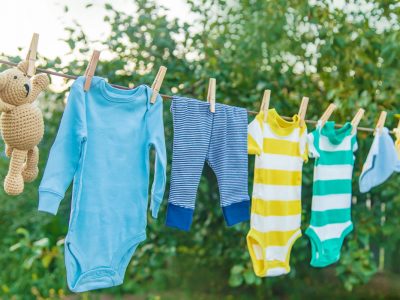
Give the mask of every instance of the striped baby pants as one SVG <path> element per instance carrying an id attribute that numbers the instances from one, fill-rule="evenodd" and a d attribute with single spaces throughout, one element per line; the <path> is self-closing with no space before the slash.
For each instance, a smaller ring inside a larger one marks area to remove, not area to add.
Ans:
<path id="1" fill-rule="evenodd" d="M 250 202 L 248 192 L 248 167 L 247 144 L 247 113 L 245 109 L 216 103 L 215 113 L 210 112 L 210 107 L 209 103 L 190 98 L 174 97 L 172 101 L 171 108 L 173 119 L 174 136 L 170 192 L 167 210 L 166 225 L 187 231 L 190 229 L 195 206 L 195 200 L 200 179 L 205 161 L 210 166 L 216 175 L 220 194 L 220 201 L 224 217 L 228 227 L 249 219 Z"/>

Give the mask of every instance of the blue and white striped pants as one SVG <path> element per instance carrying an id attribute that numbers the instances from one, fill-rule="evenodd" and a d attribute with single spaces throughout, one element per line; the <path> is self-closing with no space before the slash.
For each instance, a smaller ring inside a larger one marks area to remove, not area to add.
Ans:
<path id="1" fill-rule="evenodd" d="M 220 193 L 220 199 L 224 217 L 228 227 L 249 219 L 250 202 L 248 192 L 247 118 L 247 113 L 245 109 L 216 103 L 215 113 L 210 112 L 209 103 L 190 98 L 174 97 L 171 106 L 174 130 L 172 168 L 170 192 L 167 211 L 166 225 L 188 231 L 191 225 L 195 206 L 195 200 L 200 179 L 205 162 L 207 162 L 216 175 Z"/>

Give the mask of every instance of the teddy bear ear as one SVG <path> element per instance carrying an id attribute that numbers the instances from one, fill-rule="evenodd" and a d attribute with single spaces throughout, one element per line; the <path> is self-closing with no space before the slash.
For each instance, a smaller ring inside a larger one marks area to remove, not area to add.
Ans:
<path id="1" fill-rule="evenodd" d="M 17 68 L 21 71 L 26 74 L 28 69 L 28 61 L 24 60 L 25 61 L 21 61 L 18 65 Z"/>

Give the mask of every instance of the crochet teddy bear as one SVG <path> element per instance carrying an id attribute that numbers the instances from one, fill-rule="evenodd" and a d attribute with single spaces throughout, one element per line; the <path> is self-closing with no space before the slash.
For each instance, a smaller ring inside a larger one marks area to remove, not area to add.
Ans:
<path id="1" fill-rule="evenodd" d="M 44 74 L 39 74 L 30 78 L 26 75 L 28 65 L 28 61 L 22 61 L 16 67 L 0 73 L 0 100 L 1 124 L 1 132 L 5 145 L 5 151 L 7 156 L 11 158 L 8 173 L 4 182 L 4 189 L 7 194 L 12 195 L 17 195 L 23 192 L 24 186 L 24 182 L 30 182 L 37 178 L 38 172 L 39 151 L 37 146 L 43 137 L 44 131 L 44 125 L 42 113 L 39 108 L 32 104 L 40 93 L 47 88 L 50 82 L 48 76 Z"/>

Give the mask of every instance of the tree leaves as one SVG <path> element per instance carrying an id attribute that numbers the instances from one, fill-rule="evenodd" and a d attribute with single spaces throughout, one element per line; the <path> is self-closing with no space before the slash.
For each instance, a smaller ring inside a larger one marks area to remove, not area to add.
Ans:
<path id="1" fill-rule="evenodd" d="M 360 126 L 374 126 L 380 110 L 385 109 L 389 112 L 387 127 L 394 127 L 398 121 L 391 118 L 398 108 L 400 94 L 399 21 L 379 32 L 375 25 L 391 14 L 400 17 L 399 7 L 392 1 L 369 1 L 371 8 L 367 14 L 361 10 L 363 1 L 355 0 L 352 11 L 332 7 L 331 1 L 283 1 L 241 0 L 237 1 L 191 0 L 186 2 L 193 15 L 187 24 L 167 16 L 167 12 L 153 1 L 141 0 L 135 2 L 137 8 L 133 13 L 115 9 L 110 2 L 105 4 L 104 22 L 108 24 L 111 33 L 95 43 L 106 52 L 99 62 L 96 75 L 106 77 L 110 82 L 128 86 L 144 83 L 150 85 L 161 64 L 169 68 L 160 92 L 204 99 L 209 77 L 217 78 L 217 102 L 246 107 L 250 110 L 258 110 L 264 89 L 272 89 L 271 104 L 283 115 L 293 115 L 298 110 L 302 96 L 311 97 L 307 117 L 316 120 L 331 101 L 339 105 L 332 118 L 339 123 L 351 120 L 360 106 L 367 110 Z M 291 258 L 291 274 L 284 278 L 272 279 L 260 279 L 254 275 L 245 239 L 249 226 L 244 224 L 229 228 L 225 226 L 219 203 L 217 180 L 211 169 L 206 166 L 200 183 L 192 229 L 189 235 L 166 228 L 162 221 L 149 220 L 148 240 L 138 248 L 128 268 L 125 283 L 122 287 L 113 289 L 113 293 L 133 293 L 150 288 L 171 288 L 174 282 L 178 288 L 182 285 L 184 272 L 196 273 L 199 268 L 212 269 L 215 279 L 210 275 L 204 277 L 221 286 L 249 292 L 252 299 L 269 297 L 284 298 L 305 298 L 309 289 L 313 292 L 312 297 L 326 298 L 326 292 L 320 285 L 321 280 L 330 281 L 325 271 L 309 267 L 310 246 L 306 236 L 296 242 Z M 53 219 L 43 217 L 36 212 L 38 182 L 28 185 L 25 195 L 11 200 L 0 191 L 2 202 L 0 206 L 1 226 L 7 234 L 0 239 L 0 264 L 6 268 L 0 275 L 1 288 L 9 294 L 21 296 L 34 285 L 37 294 L 50 298 L 52 288 L 66 292 L 62 246 L 68 224 L 70 191 L 61 207 L 58 216 Z M 380 246 L 385 249 L 385 270 L 399 273 L 400 217 L 399 176 L 393 176 L 390 180 L 367 195 L 360 194 L 357 182 L 359 173 L 372 141 L 372 136 L 360 132 L 353 189 L 357 202 L 353 207 L 354 233 L 345 240 L 339 263 L 333 267 L 344 288 L 350 290 L 367 282 L 376 272 Z M 93 44 L 78 23 L 65 28 L 69 56 L 46 60 L 47 67 L 78 75 L 84 74 Z M 43 171 L 48 153 L 58 128 L 66 92 L 72 82 L 66 82 L 64 93 L 48 93 L 41 103 L 46 119 L 46 135 L 41 145 L 40 169 Z M 304 166 L 303 185 L 303 230 L 310 221 L 313 161 Z M 168 156 L 172 155 L 172 120 L 168 109 L 170 104 L 166 100 L 164 117 Z M 3 178 L 9 162 L 0 156 L 0 172 Z M 339 284 L 334 282 L 328 292 L 345 293 Z M 381 202 L 386 204 L 386 223 L 382 224 Z M 250 158 L 249 183 L 251 188 L 254 160 Z M 365 205 L 368 196 L 373 206 L 368 210 Z M 24 260 L 29 269 L 18 268 Z M 165 215 L 165 204 L 159 215 Z M 168 198 L 168 188 L 164 201 Z"/>

